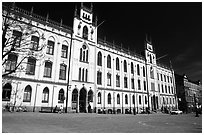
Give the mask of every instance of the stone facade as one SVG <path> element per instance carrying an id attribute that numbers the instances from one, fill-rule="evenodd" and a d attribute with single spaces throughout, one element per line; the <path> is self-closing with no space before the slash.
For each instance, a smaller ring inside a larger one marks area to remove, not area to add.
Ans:
<path id="1" fill-rule="evenodd" d="M 62 106 L 70 112 L 87 112 L 126 113 L 133 113 L 134 109 L 138 113 L 144 112 L 148 108 L 152 111 L 160 111 L 166 108 L 170 109 L 177 108 L 177 101 L 175 87 L 174 70 L 161 64 L 156 62 L 156 56 L 152 43 L 146 40 L 145 45 L 144 56 L 140 55 L 98 38 L 97 35 L 97 18 L 93 16 L 92 7 L 88 8 L 82 5 L 78 16 L 76 8 L 73 24 L 73 28 L 68 27 L 45 18 L 39 16 L 18 8 L 14 9 L 14 14 L 19 14 L 23 18 L 18 22 L 25 24 L 31 23 L 32 27 L 36 30 L 39 36 L 44 35 L 45 41 L 39 41 L 39 45 L 43 42 L 48 45 L 43 50 L 44 57 L 36 62 L 35 67 L 34 74 L 28 74 L 25 72 L 17 72 L 3 78 L 3 90 L 2 101 L 3 105 L 16 102 L 16 106 L 20 105 L 25 106 L 31 111 L 39 111 L 46 107 L 52 110 L 56 106 Z M 26 68 L 29 60 L 25 59 L 22 66 Z M 52 50 L 48 46 L 52 43 L 53 47 Z M 51 64 L 51 71 L 48 69 Z"/>

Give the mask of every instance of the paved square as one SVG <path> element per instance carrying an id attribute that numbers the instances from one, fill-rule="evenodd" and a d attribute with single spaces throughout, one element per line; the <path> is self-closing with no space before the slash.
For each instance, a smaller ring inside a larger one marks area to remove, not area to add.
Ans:
<path id="1" fill-rule="evenodd" d="M 29 112 L 25 113 L 23 112 L 17 113 L 2 112 L 2 131 L 9 133 L 69 133 L 202 133 L 202 116 L 196 118 L 194 114 L 173 115 L 163 114 L 150 114 L 126 115 L 122 114 L 118 115 L 112 114 L 64 114 L 42 113 L 35 113 Z"/>

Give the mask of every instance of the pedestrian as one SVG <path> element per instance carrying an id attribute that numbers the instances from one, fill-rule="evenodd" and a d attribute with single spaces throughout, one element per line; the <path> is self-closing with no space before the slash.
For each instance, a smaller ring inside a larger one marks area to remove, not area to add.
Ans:
<path id="1" fill-rule="evenodd" d="M 60 109 L 59 113 L 61 113 L 59 114 L 63 113 L 63 106 L 61 104 Z"/>

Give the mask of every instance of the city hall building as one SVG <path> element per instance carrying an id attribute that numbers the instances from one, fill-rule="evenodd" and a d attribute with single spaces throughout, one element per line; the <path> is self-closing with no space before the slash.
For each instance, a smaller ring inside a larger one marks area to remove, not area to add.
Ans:
<path id="1" fill-rule="evenodd" d="M 16 20 L 20 25 L 12 28 L 11 35 L 16 36 L 22 35 L 23 31 L 22 25 L 29 25 L 37 32 L 30 36 L 31 43 L 37 45 L 46 44 L 42 51 L 43 58 L 38 59 L 30 56 L 23 60 L 21 66 L 26 72 L 22 72 L 18 68 L 15 73 L 10 74 L 2 78 L 2 102 L 3 106 L 9 103 L 18 106 L 25 106 L 30 111 L 41 111 L 45 108 L 53 112 L 53 108 L 63 106 L 67 112 L 91 112 L 100 113 L 104 112 L 109 113 L 137 113 L 141 113 L 147 110 L 148 107 L 150 111 L 162 111 L 164 108 L 169 109 L 177 108 L 177 100 L 176 96 L 174 70 L 157 62 L 157 58 L 152 43 L 148 41 L 145 42 L 144 55 L 137 54 L 113 44 L 105 40 L 99 39 L 97 35 L 97 17 L 94 17 L 92 7 L 88 8 L 81 4 L 80 9 L 75 9 L 73 21 L 73 28 L 64 25 L 43 17 L 16 7 L 3 6 L 2 12 L 3 22 L 7 16 L 6 13 L 10 10 L 13 16 L 17 15 L 21 17 Z M 17 63 L 22 60 L 22 56 L 16 52 L 12 52 L 6 57 L 7 63 L 2 68 L 3 73 L 9 72 L 13 67 Z M 79 14 L 77 10 L 81 10 Z M 43 41 L 40 37 L 44 37 Z M 15 19 L 11 17 L 10 19 Z"/>

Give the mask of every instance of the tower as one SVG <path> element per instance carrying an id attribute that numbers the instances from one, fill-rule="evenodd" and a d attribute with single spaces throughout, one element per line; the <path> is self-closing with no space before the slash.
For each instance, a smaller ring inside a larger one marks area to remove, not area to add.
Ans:
<path id="1" fill-rule="evenodd" d="M 86 7 L 82 2 L 81 5 L 79 15 L 77 15 L 77 8 L 75 8 L 75 12 L 73 25 L 74 35 L 77 38 L 79 38 L 87 42 L 89 42 L 96 43 L 97 37 L 97 29 L 96 24 L 95 26 L 97 19 L 94 23 L 93 18 L 93 7 L 92 2 L 89 6 L 91 7 Z"/>

